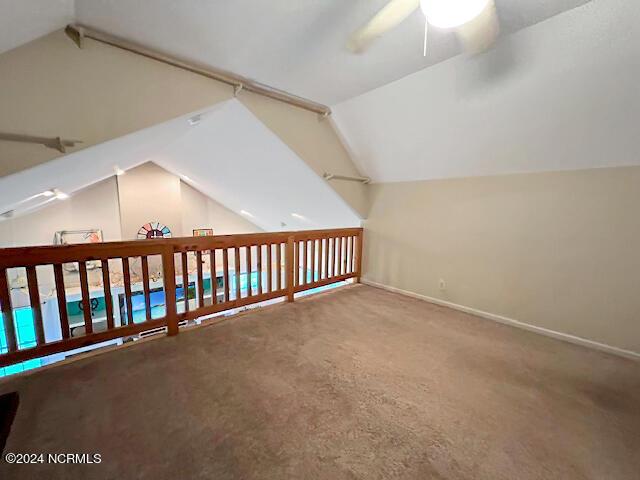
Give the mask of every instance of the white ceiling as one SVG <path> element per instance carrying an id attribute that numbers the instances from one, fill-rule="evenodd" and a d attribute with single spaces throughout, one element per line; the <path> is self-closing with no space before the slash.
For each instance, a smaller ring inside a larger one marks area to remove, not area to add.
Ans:
<path id="1" fill-rule="evenodd" d="M 430 35 L 430 49 L 428 58 L 422 57 L 423 16 L 418 10 L 402 24 L 379 40 L 364 54 L 356 55 L 346 51 L 345 44 L 350 33 L 368 21 L 389 0 L 235 0 L 231 1 L 191 0 L 75 0 L 75 9 L 77 21 L 173 54 L 234 72 L 325 104 L 331 105 L 360 94 L 455 55 L 460 51 L 452 34 L 432 29 Z M 62 27 L 71 20 L 73 0 L 0 0 L 0 52 Z M 584 3 L 589 0 L 496 0 L 503 33 L 513 32 Z"/>
<path id="2" fill-rule="evenodd" d="M 63 28 L 74 19 L 74 0 L 0 0 L 0 54 L 54 31 Z"/>
<path id="3" fill-rule="evenodd" d="M 361 173 L 381 182 L 572 169 L 639 164 L 640 138 L 636 127 L 640 112 L 640 28 L 640 2 L 627 0 L 495 0 L 504 34 L 493 49 L 477 57 L 455 56 L 459 49 L 452 35 L 433 31 L 429 58 L 420 55 L 423 20 L 419 11 L 362 55 L 353 55 L 343 48 L 349 33 L 366 21 L 387 0 L 269 0 L 206 1 L 202 0 L 75 0 L 75 14 L 78 21 L 173 54 L 232 71 L 333 106 L 335 122 Z M 69 20 L 71 0 L 0 0 L 0 51 L 64 25 Z"/>
<path id="4" fill-rule="evenodd" d="M 59 158 L 38 166 L 0 179 L 0 212 L 8 211 L 25 198 L 52 188 L 57 188 L 64 192 L 72 193 L 113 175 L 115 165 L 125 170 L 151 160 L 174 174 L 182 176 L 184 181 L 238 214 L 248 211 L 247 219 L 267 231 L 297 230 L 359 226 L 360 219 L 338 194 L 284 143 L 237 100 L 233 99 L 217 105 L 203 113 L 200 124 L 191 127 L 188 121 L 189 115 Z"/>
<path id="5" fill-rule="evenodd" d="M 359 169 L 375 181 L 384 182 L 576 169 L 640 164 L 640 82 L 640 2 L 625 0 L 594 0 L 588 4 L 511 35 L 486 54 L 472 58 L 458 56 L 333 107 L 333 116 Z"/>

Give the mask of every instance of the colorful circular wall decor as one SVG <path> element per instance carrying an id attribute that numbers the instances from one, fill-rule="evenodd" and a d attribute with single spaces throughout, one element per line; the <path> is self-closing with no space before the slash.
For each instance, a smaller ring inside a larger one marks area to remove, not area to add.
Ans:
<path id="1" fill-rule="evenodd" d="M 138 239 L 168 238 L 171 238 L 171 233 L 170 229 L 166 226 L 158 222 L 149 222 L 140 228 L 137 235 Z"/>

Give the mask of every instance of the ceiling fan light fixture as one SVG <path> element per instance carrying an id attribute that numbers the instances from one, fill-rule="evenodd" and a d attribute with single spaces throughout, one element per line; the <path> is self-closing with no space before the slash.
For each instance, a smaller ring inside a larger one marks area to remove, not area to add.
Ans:
<path id="1" fill-rule="evenodd" d="M 483 12 L 491 0 L 420 0 L 420 6 L 429 24 L 435 27 L 446 29 L 458 27 L 471 21 Z"/>

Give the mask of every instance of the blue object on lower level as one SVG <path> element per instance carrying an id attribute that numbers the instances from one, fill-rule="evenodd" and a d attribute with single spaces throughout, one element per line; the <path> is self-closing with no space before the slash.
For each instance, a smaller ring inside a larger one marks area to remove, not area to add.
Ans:
<path id="1" fill-rule="evenodd" d="M 317 293 L 335 288 L 346 285 L 348 283 L 345 281 L 335 283 L 322 286 L 300 292 L 299 295 L 302 296 Z"/>
<path id="2" fill-rule="evenodd" d="M 142 323 L 146 321 L 146 307 L 143 292 L 135 292 L 131 299 L 133 320 L 134 324 Z M 150 292 L 151 319 L 162 318 L 165 314 L 165 300 L 163 288 Z M 240 276 L 240 288 L 243 293 L 247 291 L 248 281 L 248 274 L 243 272 Z M 258 272 L 251 272 L 251 283 L 252 291 L 256 293 L 258 286 Z M 176 290 L 176 302 L 184 302 L 184 286 L 178 286 Z M 121 311 L 121 319 L 127 319 L 126 304 L 122 294 L 120 299 Z M 230 292 L 236 292 L 236 280 L 235 275 L 232 271 L 229 278 Z M 189 299 L 195 298 L 195 283 L 192 282 L 188 285 Z M 205 293 L 210 293 L 211 289 L 210 282 L 205 283 Z"/>
<path id="3" fill-rule="evenodd" d="M 36 335 L 32 309 L 28 307 L 14 309 L 14 325 L 18 349 L 30 348 L 36 346 Z M 40 367 L 43 359 L 37 358 L 0 368 L 0 378 L 9 375 Z M 165 314 L 164 291 L 160 289 L 150 293 L 152 318 L 162 318 Z M 132 300 L 132 306 L 134 323 L 140 323 L 146 320 L 144 295 L 133 295 Z M 300 295 L 306 295 L 331 289 L 345 284 L 344 281 L 308 290 L 300 293 Z M 4 322 L 0 322 L 0 353 L 8 352 L 6 336 L 4 326 Z M 258 279 L 257 272 L 251 272 L 251 289 L 256 292 Z M 243 293 L 247 288 L 247 274 L 240 274 L 240 286 Z M 184 288 L 177 288 L 177 301 L 184 301 Z M 235 278 L 232 274 L 230 278 L 230 291 L 235 293 Z M 311 269 L 307 273 L 307 282 L 312 280 Z M 123 310 L 123 318 L 126 318 L 126 314 Z M 189 288 L 193 287 L 193 283 Z"/>
<path id="4" fill-rule="evenodd" d="M 34 321 L 32 311 L 29 306 L 24 308 L 19 308 L 14 310 L 13 321 L 18 349 L 30 348 L 36 346 L 36 338 Z M 36 368 L 42 365 L 41 359 L 33 359 L 9 366 L 0 368 L 0 378 L 9 375 Z M 0 325 L 0 353 L 4 353 L 8 352 L 6 333 L 4 327 L 4 321 Z"/>

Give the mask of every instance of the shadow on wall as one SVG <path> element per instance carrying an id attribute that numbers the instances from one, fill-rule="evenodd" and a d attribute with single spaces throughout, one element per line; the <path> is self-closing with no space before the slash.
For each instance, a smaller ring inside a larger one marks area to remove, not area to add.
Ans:
<path id="1" fill-rule="evenodd" d="M 456 89 L 459 97 L 466 100 L 471 100 L 487 92 L 498 90 L 509 80 L 515 76 L 521 75 L 526 63 L 526 51 L 518 45 L 517 41 L 511 36 L 507 36 L 498 39 L 497 43 L 489 50 L 475 55 L 466 55 L 465 62 L 456 62 Z"/>
<path id="2" fill-rule="evenodd" d="M 410 246 L 405 242 L 398 242 L 392 237 L 368 228 L 365 223 L 364 245 L 365 249 L 363 260 L 364 279 L 380 284 L 396 286 L 401 289 L 407 287 L 403 284 L 402 259 L 406 254 L 411 252 Z M 370 267 L 375 260 L 375 269 Z"/>

